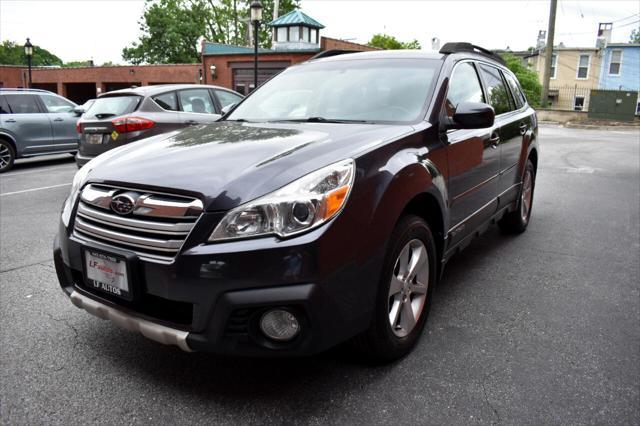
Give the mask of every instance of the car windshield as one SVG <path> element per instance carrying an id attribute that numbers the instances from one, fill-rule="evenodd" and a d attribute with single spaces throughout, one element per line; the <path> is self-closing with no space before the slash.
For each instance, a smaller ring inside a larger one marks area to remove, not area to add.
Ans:
<path id="1" fill-rule="evenodd" d="M 128 95 L 124 96 L 115 96 L 103 97 L 96 99 L 86 112 L 84 116 L 86 118 L 97 118 L 99 119 L 111 117 L 127 114 L 133 112 L 137 107 L 142 98 L 140 96 L 132 95 Z"/>
<path id="2" fill-rule="evenodd" d="M 229 115 L 228 120 L 253 121 L 367 122 L 412 122 L 417 120 L 423 112 L 431 88 L 441 64 L 437 59 L 410 59 L 342 60 L 314 62 L 290 68 L 272 79 L 253 93 Z"/>

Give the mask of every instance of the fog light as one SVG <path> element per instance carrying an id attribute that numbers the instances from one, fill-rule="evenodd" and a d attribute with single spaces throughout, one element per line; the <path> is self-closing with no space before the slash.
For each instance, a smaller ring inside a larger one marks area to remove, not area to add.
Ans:
<path id="1" fill-rule="evenodd" d="M 260 324 L 261 331 L 269 338 L 278 341 L 287 341 L 292 339 L 300 332 L 300 324 L 296 317 L 290 312 L 280 309 L 274 309 L 268 311 L 261 317 Z"/>

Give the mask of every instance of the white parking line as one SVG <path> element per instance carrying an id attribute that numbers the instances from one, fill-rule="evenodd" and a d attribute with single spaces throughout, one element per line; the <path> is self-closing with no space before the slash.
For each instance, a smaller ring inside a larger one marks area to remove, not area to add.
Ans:
<path id="1" fill-rule="evenodd" d="M 3 193 L 0 194 L 0 197 L 11 195 L 24 193 L 42 190 L 54 188 L 71 185 L 71 183 L 63 183 L 65 184 L 61 184 L 44 187 L 35 188 L 18 191 Z"/>
<path id="2" fill-rule="evenodd" d="M 40 168 L 36 170 L 12 172 L 5 174 L 1 175 L 3 179 L 15 176 L 19 176 L 29 174 L 40 173 L 48 171 L 63 170 L 67 169 L 72 170 L 78 167 L 74 164 L 63 164 L 65 165 L 53 166 L 45 168 Z"/>

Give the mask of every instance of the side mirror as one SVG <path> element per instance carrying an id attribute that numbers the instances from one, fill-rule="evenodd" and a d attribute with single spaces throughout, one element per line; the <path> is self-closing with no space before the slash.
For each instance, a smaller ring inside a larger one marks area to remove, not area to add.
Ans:
<path id="1" fill-rule="evenodd" d="M 487 104 L 483 103 L 469 102 L 461 102 L 457 106 L 452 119 L 447 126 L 448 129 L 476 129 L 487 128 L 493 126 L 495 117 L 495 113 L 493 108 Z"/>
<path id="2" fill-rule="evenodd" d="M 72 111 L 75 116 L 79 117 L 85 113 L 85 110 L 81 107 L 74 107 Z"/>
<path id="3" fill-rule="evenodd" d="M 233 103 L 226 106 L 221 109 L 222 116 L 224 116 L 228 113 L 235 107 L 236 103 Z"/>

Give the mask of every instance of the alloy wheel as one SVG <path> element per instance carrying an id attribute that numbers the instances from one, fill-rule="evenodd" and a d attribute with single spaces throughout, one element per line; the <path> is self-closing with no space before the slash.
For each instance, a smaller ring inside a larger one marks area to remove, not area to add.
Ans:
<path id="1" fill-rule="evenodd" d="M 529 169 L 525 173 L 520 203 L 521 207 L 521 217 L 523 222 L 526 223 L 528 220 L 531 207 L 532 200 L 533 178 L 532 173 Z"/>
<path id="2" fill-rule="evenodd" d="M 8 166 L 11 160 L 11 153 L 8 147 L 4 145 L 0 144 L 0 170 L 1 170 Z"/>
<path id="3" fill-rule="evenodd" d="M 421 240 L 413 239 L 404 246 L 396 260 L 391 279 L 388 298 L 388 311 L 390 327 L 397 337 L 405 337 L 414 329 L 424 309 L 426 300 L 429 280 L 429 259 L 425 245 Z"/>

